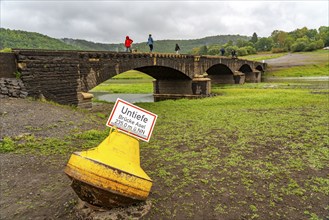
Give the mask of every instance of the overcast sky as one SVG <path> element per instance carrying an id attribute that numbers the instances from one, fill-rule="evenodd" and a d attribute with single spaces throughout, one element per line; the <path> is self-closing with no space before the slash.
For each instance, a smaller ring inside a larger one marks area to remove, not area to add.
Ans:
<path id="1" fill-rule="evenodd" d="M 202 0 L 196 1 L 180 0 L 154 1 L 148 0 L 140 1 L 136 0 L 114 1 L 107 0 L 99 1 L 91 1 L 39 0 L 32 1 L 26 0 L 0 0 L 1 19 L 0 26 L 4 28 L 36 32 L 57 38 L 65 38 L 83 39 L 96 42 L 109 43 L 122 43 L 128 34 L 136 42 L 143 42 L 147 40 L 148 34 L 152 33 L 154 40 L 171 39 L 193 39 L 216 35 L 237 34 L 251 36 L 255 31 L 259 37 L 268 37 L 273 30 L 291 31 L 304 27 L 317 29 L 321 26 L 329 26 L 328 16 L 328 0 L 316 1 L 246 1 L 208 1 Z"/>

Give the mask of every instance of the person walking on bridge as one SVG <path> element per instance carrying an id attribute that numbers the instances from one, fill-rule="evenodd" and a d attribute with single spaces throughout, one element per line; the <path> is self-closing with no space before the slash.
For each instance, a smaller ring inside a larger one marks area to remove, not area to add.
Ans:
<path id="1" fill-rule="evenodd" d="M 179 54 L 180 48 L 178 44 L 176 44 L 175 48 L 176 54 Z"/>
<path id="2" fill-rule="evenodd" d="M 231 52 L 232 58 L 236 58 L 237 60 L 237 54 L 235 50 L 231 50 L 233 51 Z"/>
<path id="3" fill-rule="evenodd" d="M 223 48 L 220 49 L 221 55 L 222 56 L 224 56 L 225 52 L 225 49 Z"/>
<path id="4" fill-rule="evenodd" d="M 130 51 L 131 52 L 132 52 L 131 47 L 131 46 L 133 42 L 133 40 L 128 37 L 130 36 L 126 36 L 125 45 L 126 49 L 126 52 Z"/>
<path id="5" fill-rule="evenodd" d="M 154 42 L 151 34 L 149 34 L 149 36 L 147 44 L 148 44 L 150 49 L 150 53 L 152 53 L 153 49 L 153 44 Z"/>

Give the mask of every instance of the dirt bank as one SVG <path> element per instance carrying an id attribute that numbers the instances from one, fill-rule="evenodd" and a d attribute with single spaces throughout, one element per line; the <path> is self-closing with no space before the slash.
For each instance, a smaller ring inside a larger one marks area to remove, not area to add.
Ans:
<path id="1" fill-rule="evenodd" d="M 63 172 L 64 167 L 70 155 L 46 156 L 26 154 L 0 153 L 1 180 L 0 191 L 0 219 L 75 219 L 75 214 L 73 209 L 78 198 L 70 187 L 70 182 L 68 178 Z M 0 118 L 1 122 L 0 137 L 2 141 L 4 137 L 31 136 L 46 138 L 53 137 L 58 138 L 62 138 L 71 133 L 94 129 L 104 129 L 104 119 L 94 116 L 87 111 L 77 110 L 72 108 L 39 101 L 34 101 L 27 99 L 0 99 Z M 101 110 L 97 105 L 93 110 L 110 114 L 112 106 L 111 105 L 103 105 Z"/>
<path id="2" fill-rule="evenodd" d="M 316 54 L 300 53 L 290 53 L 286 55 L 278 58 L 268 60 L 264 61 L 269 65 L 269 69 L 270 71 L 279 70 L 279 69 L 292 67 L 299 66 L 310 65 L 315 64 L 328 62 L 328 56 L 320 56 Z"/>

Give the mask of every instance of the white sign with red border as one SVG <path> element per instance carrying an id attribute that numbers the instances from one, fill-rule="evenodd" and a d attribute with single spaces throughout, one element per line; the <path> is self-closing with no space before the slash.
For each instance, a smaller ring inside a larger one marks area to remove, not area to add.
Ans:
<path id="1" fill-rule="evenodd" d="M 157 117 L 157 115 L 125 101 L 119 98 L 116 101 L 106 125 L 110 127 L 115 127 L 125 133 L 132 136 L 147 142 L 149 142 L 152 133 Z"/>

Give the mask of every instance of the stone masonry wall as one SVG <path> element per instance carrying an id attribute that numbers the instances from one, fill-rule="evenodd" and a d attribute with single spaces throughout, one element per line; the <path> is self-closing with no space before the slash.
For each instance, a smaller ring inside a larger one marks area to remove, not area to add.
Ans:
<path id="1" fill-rule="evenodd" d="M 0 53 L 0 78 L 14 78 L 17 71 L 16 61 L 15 56 L 13 53 Z"/>
<path id="2" fill-rule="evenodd" d="M 41 97 L 63 104 L 74 105 L 78 105 L 81 94 L 79 75 L 79 62 L 77 52 L 73 51 L 45 51 L 24 50 L 20 51 L 13 51 L 16 55 L 18 70 L 21 74 L 21 78 L 30 96 L 38 98 Z"/>
<path id="3" fill-rule="evenodd" d="M 27 97 L 28 93 L 21 79 L 17 78 L 16 79 L 16 74 L 20 74 L 17 71 L 16 59 L 14 53 L 0 53 L 0 98 L 9 98 L 7 97 L 23 98 Z"/>
<path id="4" fill-rule="evenodd" d="M 0 78 L 0 98 L 6 98 L 10 97 L 21 98 L 26 98 L 28 94 L 24 85 L 24 84 L 21 79 L 11 78 Z"/>

